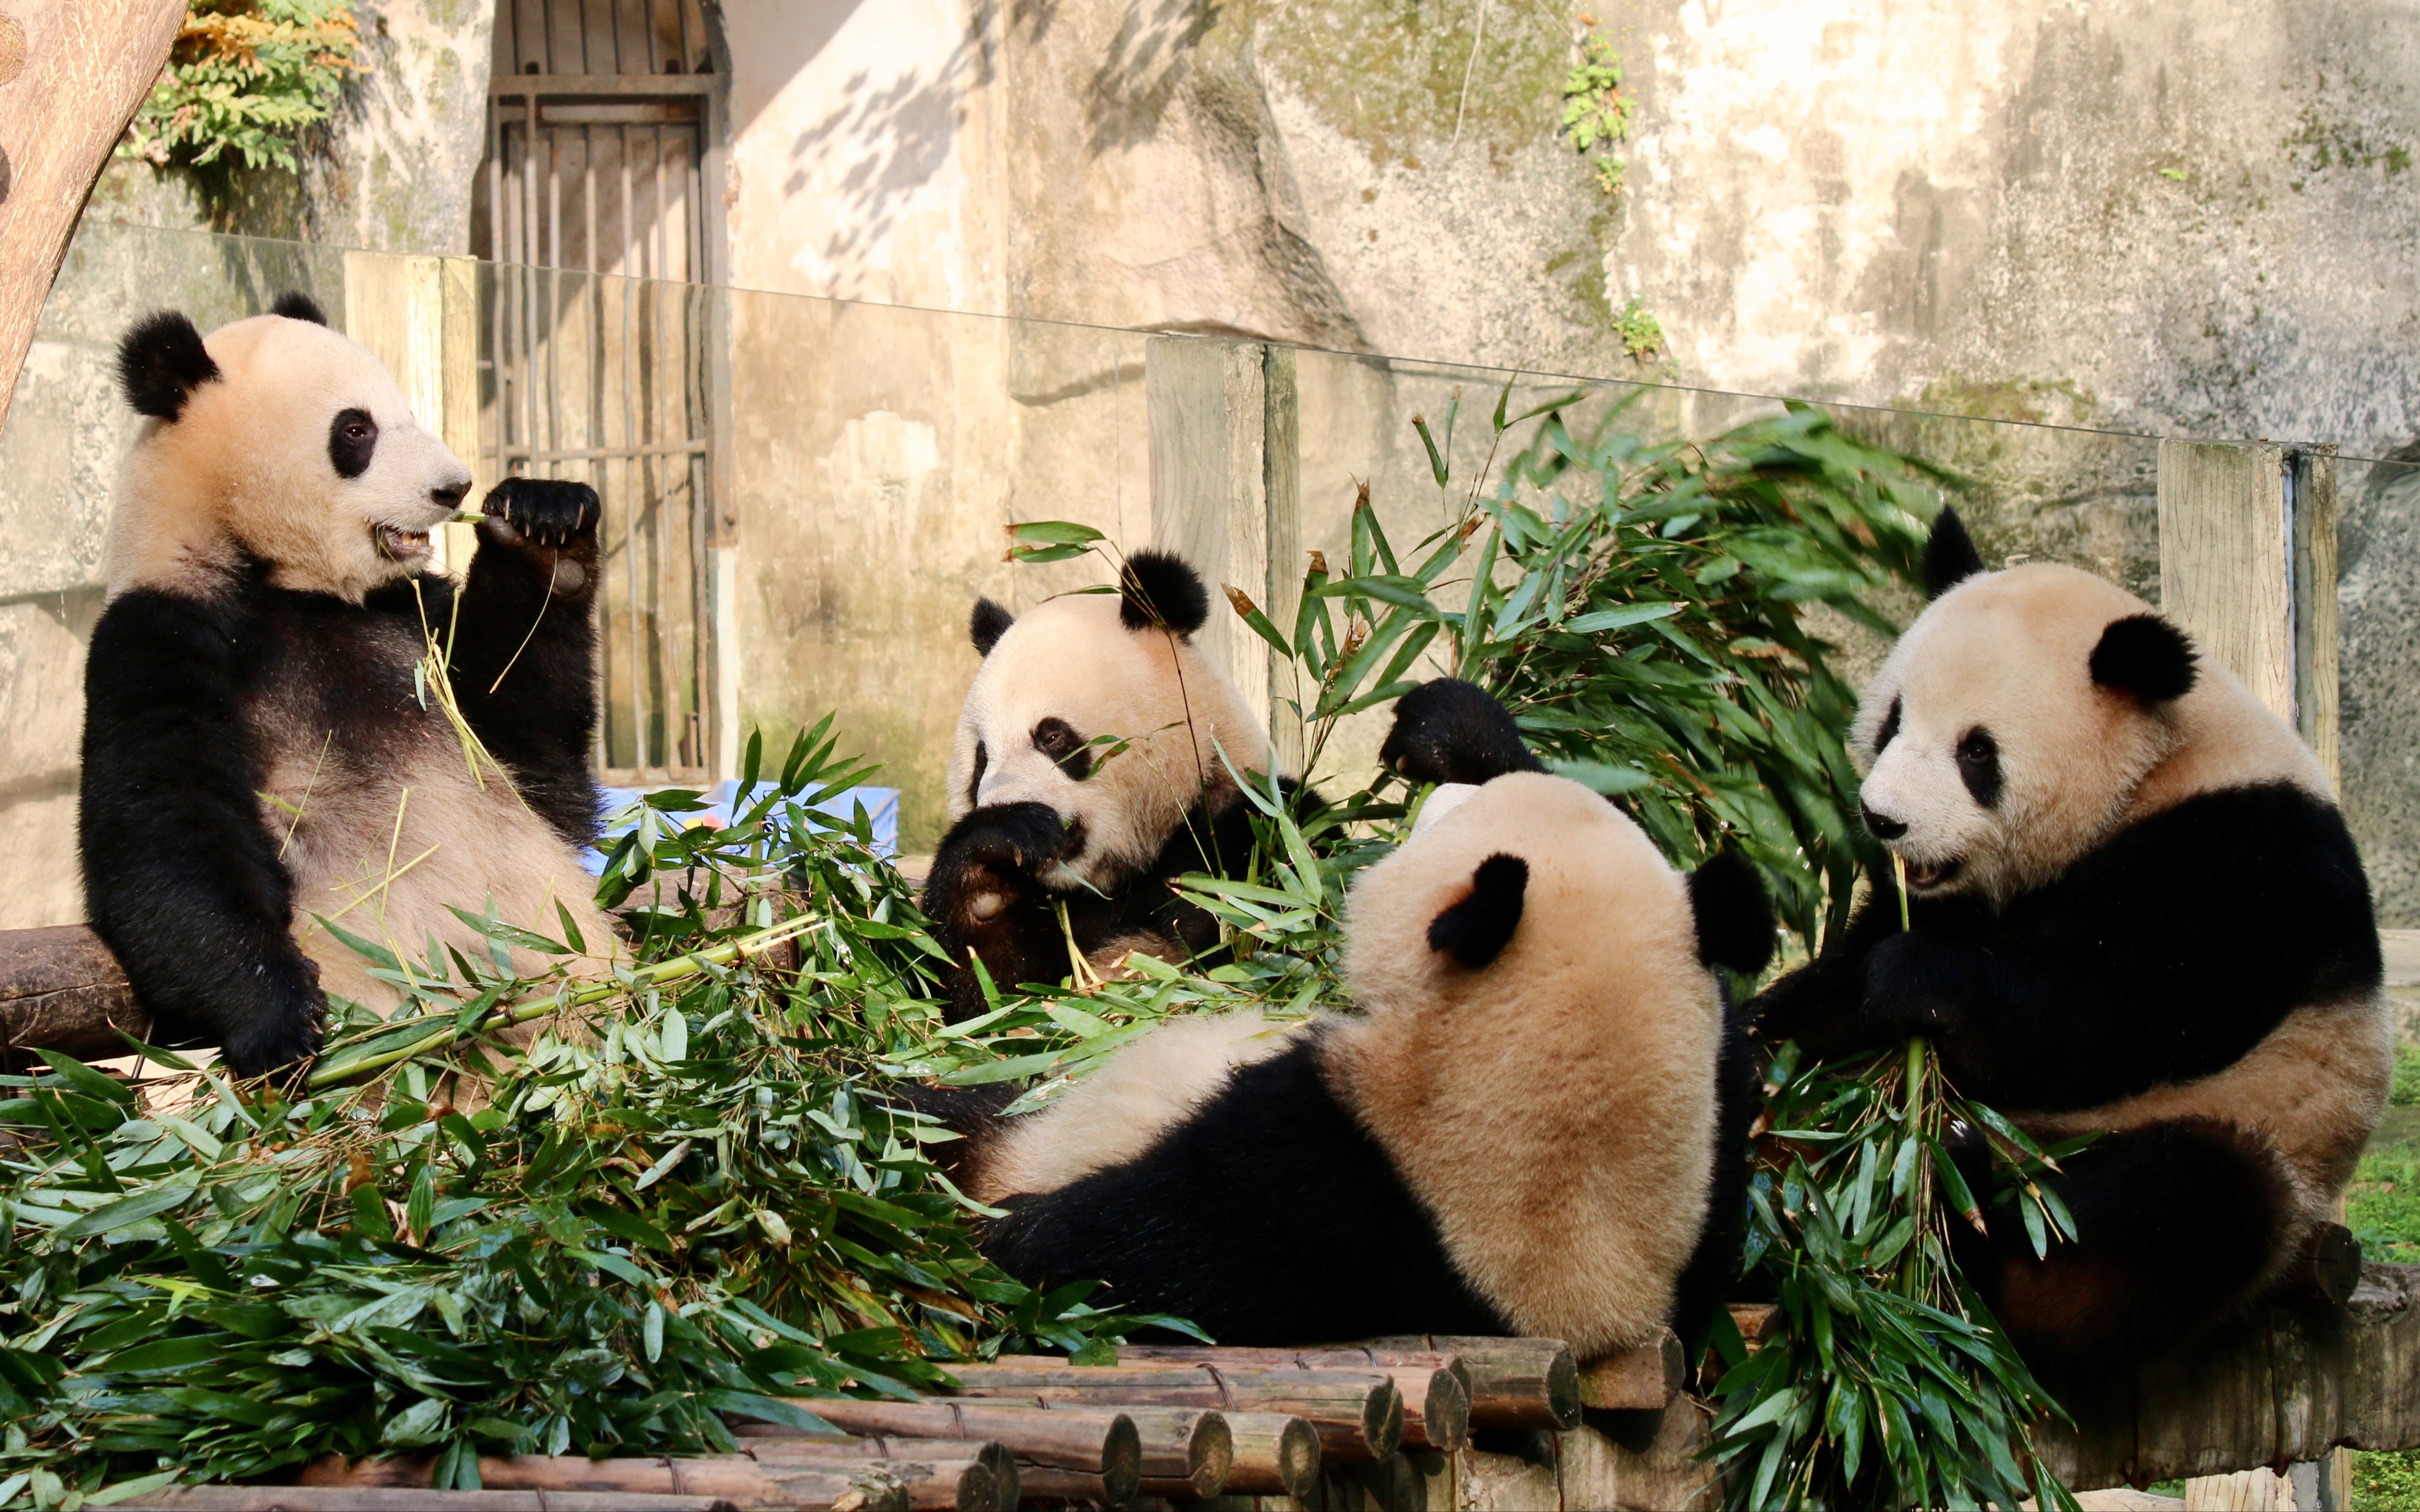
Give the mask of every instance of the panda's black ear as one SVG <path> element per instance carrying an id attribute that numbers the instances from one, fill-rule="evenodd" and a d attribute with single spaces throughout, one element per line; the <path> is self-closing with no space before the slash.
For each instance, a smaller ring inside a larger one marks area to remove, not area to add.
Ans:
<path id="1" fill-rule="evenodd" d="M 1120 579 L 1122 623 L 1130 630 L 1141 630 L 1159 625 L 1187 636 L 1202 626 L 1208 615 L 1208 596 L 1201 579 L 1187 563 L 1171 553 L 1145 548 L 1129 555 Z"/>
<path id="2" fill-rule="evenodd" d="M 1523 916 L 1528 872 L 1526 861 L 1511 855 L 1496 854 L 1483 860 L 1474 872 L 1470 895 L 1435 917 L 1428 930 L 1428 941 L 1433 950 L 1451 953 L 1465 967 L 1477 968 L 1492 963 L 1510 941 Z"/>
<path id="3" fill-rule="evenodd" d="M 1936 599 L 1966 578 L 1981 573 L 1985 568 L 1975 544 L 1954 509 L 1945 507 L 1936 517 L 1924 552 L 1921 570 L 1928 599 Z"/>
<path id="4" fill-rule="evenodd" d="M 987 656 L 1001 637 L 1014 624 L 1014 616 L 1009 610 L 987 597 L 979 597 L 974 606 L 970 620 L 970 634 L 972 644 L 983 656 Z"/>
<path id="5" fill-rule="evenodd" d="M 1763 883 L 1752 865 L 1735 850 L 1718 851 L 1687 877 L 1700 963 L 1709 966 L 1722 966 L 1746 977 L 1756 977 L 1769 964 L 1775 950 L 1775 915 Z"/>
<path id="6" fill-rule="evenodd" d="M 329 323 L 320 306 L 309 296 L 300 291 L 289 291 L 279 296 L 271 308 L 270 314 L 288 318 L 305 321 L 324 327 Z"/>
<path id="7" fill-rule="evenodd" d="M 2168 702 L 2190 691 L 2197 677 L 2197 655 L 2188 635 L 2157 614 L 2140 613 L 2117 620 L 2106 627 L 2088 662 L 2095 685 L 2125 693 L 2146 705 Z"/>
<path id="8" fill-rule="evenodd" d="M 118 378 L 131 405 L 138 413 L 170 422 L 177 421 L 191 392 L 201 383 L 218 379 L 222 375 L 190 319 L 181 313 L 163 311 L 151 315 L 136 324 L 122 340 L 118 355 Z"/>

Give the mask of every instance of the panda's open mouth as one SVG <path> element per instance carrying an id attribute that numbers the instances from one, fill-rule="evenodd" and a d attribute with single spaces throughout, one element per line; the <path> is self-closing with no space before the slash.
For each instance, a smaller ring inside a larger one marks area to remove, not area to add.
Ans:
<path id="1" fill-rule="evenodd" d="M 374 529 L 374 536 L 380 554 L 393 561 L 412 562 L 428 555 L 431 548 L 431 535 L 427 530 L 412 532 L 389 524 L 379 524 Z"/>
<path id="2" fill-rule="evenodd" d="M 1907 863 L 1905 873 L 1910 890 L 1924 891 L 1939 887 L 1955 879 L 1962 868 L 1962 860 L 1954 857 L 1946 860 L 1919 863 Z"/>

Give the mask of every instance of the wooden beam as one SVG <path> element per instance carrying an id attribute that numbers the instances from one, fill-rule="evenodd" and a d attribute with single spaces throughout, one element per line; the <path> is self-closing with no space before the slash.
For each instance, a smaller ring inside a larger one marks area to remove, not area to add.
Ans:
<path id="1" fill-rule="evenodd" d="M 82 1060 L 105 1059 L 129 1054 L 122 1034 L 147 1040 L 150 1017 L 137 1001 L 123 971 L 101 940 L 85 925 L 0 932 L 0 1064 L 14 1070 L 34 1059 L 24 1052 L 46 1048 Z"/>

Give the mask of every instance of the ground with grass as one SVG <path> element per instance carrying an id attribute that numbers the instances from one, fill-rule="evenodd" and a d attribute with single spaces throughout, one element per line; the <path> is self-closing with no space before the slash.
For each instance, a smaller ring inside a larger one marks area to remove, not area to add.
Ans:
<path id="1" fill-rule="evenodd" d="M 2420 1265 L 2420 1048 L 2406 1044 L 2398 1050 L 2394 1089 L 2385 1119 L 2364 1156 L 2347 1197 L 2347 1222 L 2361 1239 L 2368 1260 Z M 2355 1454 L 2353 1458 L 2353 1505 L 2361 1512 L 2420 1512 L 2420 1451 Z"/>

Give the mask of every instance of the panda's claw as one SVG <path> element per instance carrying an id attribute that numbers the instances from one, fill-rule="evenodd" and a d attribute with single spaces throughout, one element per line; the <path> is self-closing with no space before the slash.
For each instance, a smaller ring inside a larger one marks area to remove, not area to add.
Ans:
<path id="1" fill-rule="evenodd" d="M 561 549 L 593 534 L 601 520 L 601 502 L 595 489 L 587 484 L 566 480 L 510 477 L 498 484 L 483 501 L 482 512 L 525 540 Z"/>

